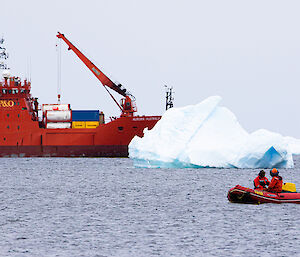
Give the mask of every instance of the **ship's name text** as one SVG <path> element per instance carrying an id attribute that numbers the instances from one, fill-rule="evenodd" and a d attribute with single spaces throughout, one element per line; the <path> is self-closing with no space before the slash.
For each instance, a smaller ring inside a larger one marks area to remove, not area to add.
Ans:
<path id="1" fill-rule="evenodd" d="M 13 107 L 14 105 L 14 101 L 10 100 L 0 100 L 0 107 Z"/>
<path id="2" fill-rule="evenodd" d="M 144 120 L 148 121 L 155 120 L 160 120 L 160 117 L 138 117 L 131 119 L 134 121 L 146 121 Z"/>

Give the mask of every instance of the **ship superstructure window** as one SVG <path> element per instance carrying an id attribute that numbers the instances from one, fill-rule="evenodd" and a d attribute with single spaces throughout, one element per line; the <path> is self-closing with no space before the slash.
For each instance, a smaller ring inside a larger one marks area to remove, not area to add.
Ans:
<path id="1" fill-rule="evenodd" d="M 2 93 L 5 94 L 6 94 L 7 90 L 6 89 L 2 89 Z"/>
<path id="2" fill-rule="evenodd" d="M 121 125 L 119 128 L 118 126 L 118 130 L 121 131 L 124 129 Z"/>
<path id="3" fill-rule="evenodd" d="M 7 129 L 9 129 L 9 126 L 7 126 Z"/>
<path id="4" fill-rule="evenodd" d="M 17 126 L 18 131 L 20 128 L 20 126 Z"/>
<path id="5" fill-rule="evenodd" d="M 9 114 L 7 114 L 7 117 L 9 117 Z"/>
<path id="6" fill-rule="evenodd" d="M 8 93 L 11 94 L 12 92 L 12 90 L 8 90 Z"/>

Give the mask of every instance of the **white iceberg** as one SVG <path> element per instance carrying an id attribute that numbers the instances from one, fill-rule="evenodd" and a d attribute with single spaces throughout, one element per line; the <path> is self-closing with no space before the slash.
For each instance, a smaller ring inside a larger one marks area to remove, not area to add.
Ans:
<path id="1" fill-rule="evenodd" d="M 285 137 L 286 142 L 288 143 L 291 151 L 294 155 L 300 155 L 300 139 L 296 139 L 292 137 Z"/>
<path id="2" fill-rule="evenodd" d="M 145 130 L 143 138 L 135 136 L 129 145 L 129 157 L 133 159 L 135 166 L 150 167 L 207 167 L 230 168 L 292 168 L 294 164 L 291 150 L 289 145 L 292 140 L 288 140 L 279 134 L 262 129 L 250 134 L 242 128 L 235 116 L 230 110 L 225 107 L 220 106 L 221 97 L 217 96 L 213 96 L 196 105 L 192 105 L 181 108 L 173 108 L 168 110 L 151 131 Z"/>

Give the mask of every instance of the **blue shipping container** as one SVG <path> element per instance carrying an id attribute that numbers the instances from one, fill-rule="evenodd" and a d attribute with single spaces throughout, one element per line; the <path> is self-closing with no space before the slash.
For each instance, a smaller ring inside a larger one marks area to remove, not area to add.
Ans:
<path id="1" fill-rule="evenodd" d="M 99 121 L 99 110 L 72 110 L 72 121 Z"/>

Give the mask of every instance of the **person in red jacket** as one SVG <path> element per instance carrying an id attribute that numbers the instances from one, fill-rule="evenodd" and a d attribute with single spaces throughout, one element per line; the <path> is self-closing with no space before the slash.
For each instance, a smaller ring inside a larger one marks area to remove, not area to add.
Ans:
<path id="1" fill-rule="evenodd" d="M 254 189 L 266 190 L 266 186 L 270 184 L 269 180 L 265 177 L 265 171 L 263 170 L 261 170 L 258 175 L 254 180 Z"/>
<path id="2" fill-rule="evenodd" d="M 282 187 L 283 181 L 282 183 L 282 178 L 279 174 L 278 170 L 275 168 L 273 168 L 270 172 L 270 176 L 271 174 L 272 178 L 271 182 L 268 188 L 268 191 L 278 193 L 282 192 Z"/>

